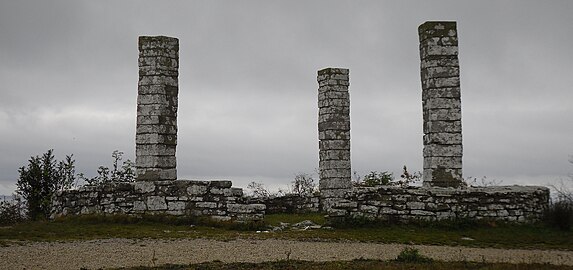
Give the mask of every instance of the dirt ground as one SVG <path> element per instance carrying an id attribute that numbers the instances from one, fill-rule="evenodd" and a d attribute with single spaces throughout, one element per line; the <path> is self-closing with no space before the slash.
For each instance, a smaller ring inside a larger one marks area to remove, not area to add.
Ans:
<path id="1" fill-rule="evenodd" d="M 438 260 L 451 261 L 501 262 L 522 263 L 544 263 L 573 265 L 573 251 L 500 249 L 392 244 L 385 244 L 350 242 L 312 242 L 270 239 L 266 240 L 244 240 L 222 241 L 204 239 L 160 240 L 147 239 L 141 240 L 117 239 L 107 239 L 103 240 L 58 242 L 31 242 L 0 247 L 0 269 L 95 269 L 104 268 L 160 265 L 168 263 L 179 264 L 187 264 L 219 260 L 225 262 L 257 262 L 290 259 L 316 261 L 349 260 L 361 258 L 386 260 L 395 258 L 406 247 L 415 247 L 422 254 Z"/>

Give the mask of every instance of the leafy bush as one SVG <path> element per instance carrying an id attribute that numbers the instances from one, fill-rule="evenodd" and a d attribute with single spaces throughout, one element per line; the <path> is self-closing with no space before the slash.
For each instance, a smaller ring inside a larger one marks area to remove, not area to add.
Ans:
<path id="1" fill-rule="evenodd" d="M 79 173 L 79 178 L 84 180 L 88 185 L 102 185 L 111 183 L 135 182 L 135 174 L 133 161 L 129 160 L 123 161 L 120 167 L 119 165 L 122 160 L 122 157 L 124 153 L 118 150 L 114 150 L 112 154 L 113 162 L 111 171 L 108 167 L 103 166 L 99 166 L 97 171 L 98 175 L 92 178 L 86 178 L 83 173 Z"/>
<path id="2" fill-rule="evenodd" d="M 397 257 L 395 261 L 399 262 L 410 263 L 430 263 L 434 260 L 430 258 L 420 254 L 418 250 L 414 248 L 406 247 L 400 253 Z"/>
<path id="3" fill-rule="evenodd" d="M 19 168 L 19 178 L 17 184 L 17 194 L 21 195 L 26 202 L 28 217 L 33 220 L 47 218 L 51 209 L 51 201 L 53 194 L 57 191 L 71 188 L 75 180 L 75 160 L 72 159 L 72 155 L 66 156 L 65 160 L 58 162 L 54 159 L 53 148 L 41 156 L 30 157 L 28 166 Z"/>
<path id="4" fill-rule="evenodd" d="M 25 208 L 24 204 L 19 196 L 14 195 L 10 201 L 7 201 L 4 197 L 4 201 L 0 201 L 0 226 L 7 225 L 15 224 L 24 221 L 26 218 L 25 212 Z"/>
<path id="5" fill-rule="evenodd" d="M 393 174 L 386 171 L 382 172 L 372 171 L 364 177 L 362 181 L 364 187 L 365 186 L 371 186 L 369 187 L 380 185 L 389 185 L 391 181 L 395 180 L 394 179 Z"/>
<path id="6" fill-rule="evenodd" d="M 394 174 L 387 171 L 380 172 L 376 171 L 372 171 L 361 179 L 357 172 L 354 172 L 353 178 L 355 186 L 362 186 L 371 187 L 381 185 L 399 186 L 404 188 L 409 186 L 421 180 L 422 176 L 421 172 L 416 172 L 412 173 L 408 172 L 407 167 L 404 165 L 402 174 L 400 175 L 400 179 L 394 179 Z"/>

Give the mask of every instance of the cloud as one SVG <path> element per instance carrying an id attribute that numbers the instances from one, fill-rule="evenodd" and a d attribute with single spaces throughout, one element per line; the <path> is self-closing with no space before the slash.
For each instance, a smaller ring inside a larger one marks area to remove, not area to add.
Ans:
<path id="1" fill-rule="evenodd" d="M 164 3 L 148 1 L 96 2 L 90 1 L 20 1 L 1 4 L 0 13 L 0 81 L 0 160 L 1 182 L 6 190 L 15 182 L 18 167 L 24 165 L 28 158 L 54 148 L 59 158 L 74 152 L 80 172 L 94 174 L 97 166 L 111 163 L 110 153 L 117 148 L 133 159 L 137 81 L 137 36 L 142 35 L 168 35 L 180 38 L 180 72 L 178 170 L 181 178 L 229 178 L 243 188 L 252 178 L 273 186 L 287 185 L 297 172 L 312 172 L 318 166 L 317 105 L 316 71 L 325 67 L 350 67 L 350 78 L 353 169 L 363 174 L 373 170 L 388 170 L 399 173 L 403 165 L 418 171 L 422 165 L 422 125 L 417 26 L 427 20 L 457 20 L 459 29 L 464 139 L 464 172 L 468 175 L 483 175 L 515 179 L 539 179 L 545 175 L 565 175 L 572 170 L 566 160 L 573 152 L 571 90 L 573 29 L 568 26 L 573 8 L 570 2 L 538 3 L 534 1 L 513 1 L 493 3 L 446 1 L 389 2 L 365 1 L 358 3 L 343 1 L 296 2 L 270 1 L 215 2 L 211 1 L 171 1 Z"/>

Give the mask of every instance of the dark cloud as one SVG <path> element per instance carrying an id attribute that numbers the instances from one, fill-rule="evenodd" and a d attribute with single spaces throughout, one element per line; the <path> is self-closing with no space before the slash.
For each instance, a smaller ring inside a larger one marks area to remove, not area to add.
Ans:
<path id="1" fill-rule="evenodd" d="M 569 27 L 573 6 L 568 0 L 541 4 L 534 1 L 508 1 L 491 3 L 448 1 L 383 2 L 315 1 L 308 2 L 262 1 L 171 1 L 159 3 L 150 1 L 50 1 L 17 1 L 0 4 L 0 116 L 0 193 L 10 192 L 17 177 L 17 170 L 28 158 L 53 147 L 59 156 L 74 153 L 80 170 L 93 175 L 98 165 L 110 163 L 112 150 L 121 149 L 133 160 L 137 79 L 137 36 L 142 35 L 168 35 L 180 38 L 180 93 L 178 166 L 180 178 L 230 178 L 240 187 L 253 179 L 273 186 L 286 185 L 296 172 L 312 172 L 318 165 L 316 89 L 316 71 L 324 67 L 336 66 L 351 68 L 352 168 L 363 174 L 371 170 L 388 170 L 398 173 L 403 164 L 420 171 L 422 160 L 422 127 L 417 26 L 427 20 L 457 20 L 459 29 L 464 131 L 464 174 L 505 178 L 509 183 L 544 184 L 571 171 L 567 159 L 573 152 L 571 90 L 573 28 Z"/>

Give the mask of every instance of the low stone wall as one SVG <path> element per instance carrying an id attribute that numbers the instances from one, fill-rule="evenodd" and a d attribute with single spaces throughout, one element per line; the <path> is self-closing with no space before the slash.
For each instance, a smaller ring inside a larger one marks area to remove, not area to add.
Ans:
<path id="1" fill-rule="evenodd" d="M 177 216 L 207 217 L 221 221 L 246 221 L 263 220 L 266 205 L 262 204 L 247 203 L 241 188 L 233 188 L 231 181 L 204 181 L 175 180 L 171 181 L 140 181 L 132 183 L 122 183 L 99 186 L 85 186 L 75 190 L 70 190 L 56 193 L 53 201 L 52 218 L 67 215 L 96 214 L 113 214 L 144 215 L 163 214 Z"/>
<path id="2" fill-rule="evenodd" d="M 509 186 L 487 187 L 474 187 L 463 189 L 428 187 L 414 187 L 404 188 L 389 186 L 379 186 L 368 188 L 355 188 L 347 192 L 344 198 L 334 204 L 327 214 L 331 222 L 343 222 L 349 219 L 361 219 L 391 221 L 427 220 L 468 219 L 490 219 L 525 223 L 539 220 L 543 212 L 549 205 L 549 189 L 545 187 L 533 186 Z"/>
<path id="3" fill-rule="evenodd" d="M 287 213 L 317 213 L 321 211 L 321 199 L 320 194 L 312 195 L 308 196 L 304 196 L 296 194 L 285 194 L 287 195 L 267 198 L 253 198 L 249 201 L 266 205 L 266 214 Z"/>

